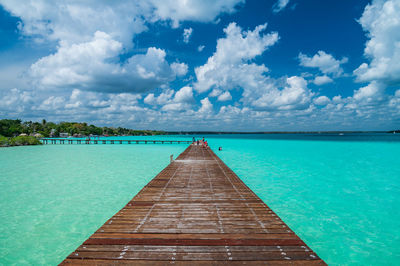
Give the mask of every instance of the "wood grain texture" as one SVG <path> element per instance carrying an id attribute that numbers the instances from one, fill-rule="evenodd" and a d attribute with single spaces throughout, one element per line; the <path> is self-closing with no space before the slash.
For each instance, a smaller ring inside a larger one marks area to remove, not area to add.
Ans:
<path id="1" fill-rule="evenodd" d="M 238 176 L 221 161 L 212 150 L 191 144 L 179 157 L 165 168 L 152 180 L 122 209 L 112 217 L 89 238 L 63 261 L 60 265 L 164 265 L 169 264 L 180 265 L 326 265 L 253 191 L 252 191 L 240 180 Z"/>

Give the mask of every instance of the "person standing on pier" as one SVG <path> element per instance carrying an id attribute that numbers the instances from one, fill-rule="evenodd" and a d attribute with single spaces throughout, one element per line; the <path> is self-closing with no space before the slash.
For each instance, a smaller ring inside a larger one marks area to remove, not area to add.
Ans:
<path id="1" fill-rule="evenodd" d="M 204 143 L 204 146 L 207 150 L 208 148 L 208 142 L 206 140 Z"/>

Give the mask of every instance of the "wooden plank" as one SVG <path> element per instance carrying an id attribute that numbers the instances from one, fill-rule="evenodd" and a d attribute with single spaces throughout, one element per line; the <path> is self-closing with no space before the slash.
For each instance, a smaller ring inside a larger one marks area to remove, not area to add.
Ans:
<path id="1" fill-rule="evenodd" d="M 230 266 L 247 265 L 253 266 L 264 265 L 285 265 L 304 266 L 308 266 L 327 265 L 321 260 L 309 260 L 283 261 L 224 261 L 170 261 L 170 263 L 166 261 L 146 260 L 137 260 L 133 262 L 128 260 L 105 260 L 97 259 L 89 260 L 67 259 L 60 264 L 63 265 L 95 265 L 99 266 L 108 265 L 142 265 L 163 266 L 169 264 L 180 266 L 188 265 L 193 266 L 215 266 L 226 265 Z"/>
<path id="2" fill-rule="evenodd" d="M 285 239 L 281 238 L 271 239 L 183 239 L 147 238 L 117 238 L 90 238 L 83 243 L 85 245 L 89 245 L 93 244 L 98 245 L 175 245 L 184 246 L 182 245 L 191 246 L 271 246 L 294 245 L 301 246 L 306 244 L 302 240 L 298 239 Z"/>
<path id="3" fill-rule="evenodd" d="M 226 251 L 216 252 L 179 252 L 173 251 L 165 252 L 161 251 L 155 252 L 150 252 L 146 250 L 140 251 L 81 251 L 73 253 L 67 258 L 72 259 L 104 259 L 115 260 L 119 259 L 130 260 L 142 260 L 146 259 L 170 261 L 173 257 L 177 260 L 195 261 L 200 260 L 223 261 L 230 260 L 261 261 L 284 260 L 286 258 L 290 258 L 290 260 L 318 260 L 314 253 L 301 251 L 288 251 L 284 252 L 276 251 L 242 252 L 237 252 L 227 253 Z"/>
<path id="4" fill-rule="evenodd" d="M 218 158 L 212 150 L 195 145 L 191 145 L 142 189 L 128 204 L 112 217 L 88 239 L 64 260 L 61 264 L 86 265 L 163 265 L 167 264 L 182 265 L 243 265 L 326 265 L 252 190 L 243 183 L 237 175 Z"/>
<path id="5" fill-rule="evenodd" d="M 91 251 L 108 251 L 121 252 L 122 250 L 131 251 L 163 252 L 173 252 L 174 250 L 178 253 L 187 252 L 201 252 L 205 253 L 222 252 L 226 252 L 226 248 L 223 246 L 163 246 L 141 245 L 83 245 L 77 249 L 76 252 Z M 304 246 L 241 246 L 231 246 L 230 251 L 247 252 L 272 251 L 310 251 Z"/>

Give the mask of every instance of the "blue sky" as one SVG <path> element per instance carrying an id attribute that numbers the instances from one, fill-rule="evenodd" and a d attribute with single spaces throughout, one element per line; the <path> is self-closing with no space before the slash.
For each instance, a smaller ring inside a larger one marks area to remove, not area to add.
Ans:
<path id="1" fill-rule="evenodd" d="M 110 125 L 144 129 L 239 131 L 266 131 L 285 130 L 294 131 L 325 130 L 387 130 L 400 128 L 400 0 L 345 1 L 329 0 L 225 0 L 190 1 L 166 0 L 124 1 L 45 1 L 18 1 L 0 0 L 0 117 L 39 121 L 44 118 L 53 121 L 83 121 L 100 125 Z"/>

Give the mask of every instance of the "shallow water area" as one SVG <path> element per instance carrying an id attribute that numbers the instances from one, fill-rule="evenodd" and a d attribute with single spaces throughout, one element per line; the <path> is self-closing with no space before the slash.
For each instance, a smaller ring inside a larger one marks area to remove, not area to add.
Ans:
<path id="1" fill-rule="evenodd" d="M 205 136 L 214 152 L 261 198 L 323 259 L 330 265 L 400 265 L 400 259 L 400 174 L 400 135 L 372 134 L 279 134 L 209 135 Z M 186 148 L 187 144 L 154 144 L 58 145 L 5 148 L 0 150 L 0 218 L 3 222 L 0 226 L 0 264 L 56 264 L 60 262 L 123 206 L 145 185 L 168 164 L 170 154 L 178 155 Z M 174 139 L 191 140 L 192 136 L 120 137 L 127 139 Z"/>
<path id="2" fill-rule="evenodd" d="M 238 174 L 245 183 L 262 199 L 324 260 L 330 265 L 400 265 L 400 213 L 397 208 L 400 204 L 400 157 L 397 153 L 400 149 L 400 136 L 391 134 L 353 134 L 349 135 L 327 134 L 319 135 L 290 134 L 286 135 L 272 135 L 206 136 L 219 157 Z M 223 151 L 218 151 L 219 146 L 223 147 Z"/>
<path id="3" fill-rule="evenodd" d="M 2 222 L 0 226 L 0 265 L 17 264 L 41 264 L 54 265 L 59 263 L 107 220 L 121 208 L 145 185 L 169 163 L 169 155 L 173 154 L 176 156 L 185 149 L 187 145 L 50 145 L 23 147 L 16 147 L 0 149 L 0 189 L 1 193 L 0 206 L 0 218 Z"/>

